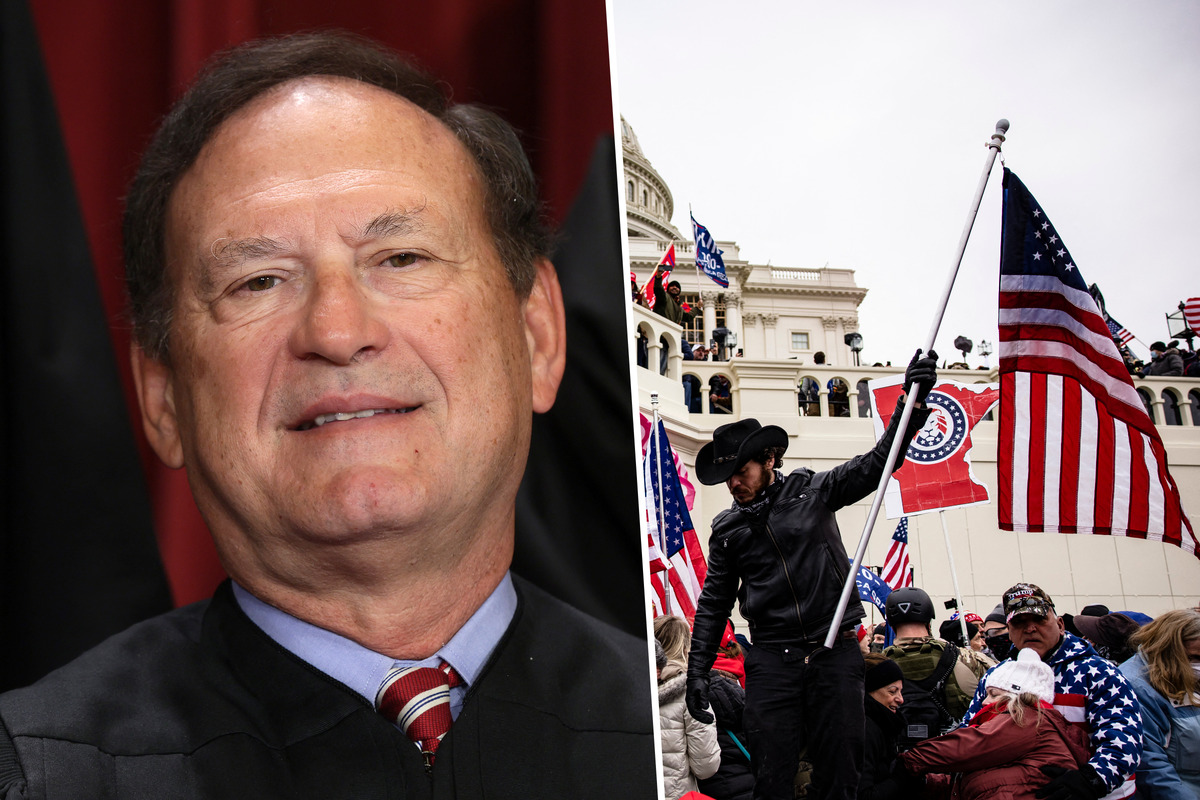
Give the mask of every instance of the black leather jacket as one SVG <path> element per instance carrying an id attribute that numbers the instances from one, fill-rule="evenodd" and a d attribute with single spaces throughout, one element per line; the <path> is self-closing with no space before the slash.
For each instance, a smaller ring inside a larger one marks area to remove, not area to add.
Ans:
<path id="1" fill-rule="evenodd" d="M 770 502 L 755 515 L 740 510 L 737 504 L 715 517 L 709 544 L 708 573 L 697 605 L 689 664 L 689 674 L 708 674 L 736 596 L 754 644 L 820 643 L 828 632 L 850 565 L 835 518 L 836 511 L 869 495 L 876 489 L 903 409 L 899 403 L 887 431 L 872 450 L 820 474 L 801 467 L 764 490 Z M 906 433 L 906 444 L 894 468 L 901 467 L 907 443 L 924 424 L 930 412 L 926 409 L 915 409 Z M 855 590 L 844 616 L 842 627 L 851 628 L 866 614 Z"/>

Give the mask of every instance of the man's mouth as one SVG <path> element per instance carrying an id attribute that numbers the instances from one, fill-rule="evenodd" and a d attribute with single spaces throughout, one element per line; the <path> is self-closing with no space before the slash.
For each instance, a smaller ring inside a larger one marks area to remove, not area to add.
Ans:
<path id="1" fill-rule="evenodd" d="M 352 412 L 334 412 L 321 414 L 312 419 L 299 424 L 294 430 L 299 431 L 305 431 L 320 427 L 333 422 L 338 422 L 372 417 L 376 415 L 391 414 L 403 414 L 413 411 L 417 407 L 407 407 L 403 408 L 388 408 L 368 409 Z"/>

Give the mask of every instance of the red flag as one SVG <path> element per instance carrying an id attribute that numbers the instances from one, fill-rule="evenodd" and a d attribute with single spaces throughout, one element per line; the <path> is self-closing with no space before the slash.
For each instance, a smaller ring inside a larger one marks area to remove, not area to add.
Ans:
<path id="1" fill-rule="evenodd" d="M 1164 541 L 1200 557 L 1200 548 L 1168 468 L 1165 448 L 1143 405 L 1098 308 L 1071 257 L 1041 207 L 1016 176 L 1006 169 L 999 304 L 1001 403 L 997 465 L 999 477 L 999 526 L 1004 530 L 1115 535 Z"/>
<path id="2" fill-rule="evenodd" d="M 907 450 L 904 464 L 894 473 L 885 490 L 886 516 L 891 518 L 942 509 L 990 502 L 987 486 L 975 478 L 970 464 L 971 430 L 999 399 L 999 388 L 994 384 L 968 384 L 944 380 L 938 382 L 925 402 L 932 413 Z M 903 375 L 892 378 L 871 381 L 869 385 L 877 440 L 883 435 L 903 388 Z"/>
<path id="3" fill-rule="evenodd" d="M 642 290 L 642 294 L 645 299 L 647 308 L 653 311 L 655 304 L 655 295 L 653 285 L 654 278 L 660 274 L 664 292 L 669 281 L 669 274 L 676 264 L 674 246 L 673 241 L 657 266 L 655 272 Z"/>

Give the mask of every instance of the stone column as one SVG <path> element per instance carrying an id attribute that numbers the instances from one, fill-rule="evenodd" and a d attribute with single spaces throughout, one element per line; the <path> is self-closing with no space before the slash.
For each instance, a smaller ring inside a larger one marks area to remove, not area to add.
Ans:
<path id="1" fill-rule="evenodd" d="M 703 304 L 703 320 L 704 340 L 703 344 L 707 347 L 708 343 L 713 337 L 713 331 L 716 326 L 716 304 L 720 295 L 715 291 L 703 291 L 700 293 Z"/>
<path id="2" fill-rule="evenodd" d="M 752 359 L 765 357 L 765 342 L 761 336 L 756 337 L 755 347 L 753 351 L 749 339 L 751 330 L 757 328 L 759 322 L 762 315 L 754 312 L 743 314 L 742 319 L 746 334 L 743 346 L 746 357 Z"/>
<path id="3" fill-rule="evenodd" d="M 662 348 L 661 338 L 655 337 L 648 339 L 648 347 L 647 368 L 656 373 L 662 374 L 660 367 L 660 363 Z"/>
<path id="4" fill-rule="evenodd" d="M 824 347 L 822 348 L 826 356 L 826 363 L 831 365 L 839 362 L 834 356 L 842 352 L 837 345 L 841 344 L 836 337 L 836 331 L 838 323 L 838 318 L 834 316 L 824 316 L 821 318 L 824 329 Z"/>
<path id="5" fill-rule="evenodd" d="M 762 317 L 764 325 L 764 330 L 765 358 L 772 359 L 777 358 L 777 346 L 776 325 L 778 321 L 778 314 L 764 314 Z"/>
<path id="6" fill-rule="evenodd" d="M 839 333 L 839 342 L 841 343 L 846 365 L 854 365 L 854 360 L 853 353 L 845 342 L 845 334 L 853 332 L 857 332 L 857 321 L 856 317 L 850 316 L 839 317 L 840 328 Z"/>
<path id="7" fill-rule="evenodd" d="M 727 290 L 724 294 L 726 321 L 726 327 L 738 337 L 739 347 L 745 349 L 746 345 L 741 312 L 742 301 L 740 292 Z"/>

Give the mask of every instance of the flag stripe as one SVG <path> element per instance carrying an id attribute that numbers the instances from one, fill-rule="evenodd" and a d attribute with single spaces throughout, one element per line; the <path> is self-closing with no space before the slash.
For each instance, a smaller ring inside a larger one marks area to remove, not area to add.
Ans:
<path id="1" fill-rule="evenodd" d="M 1089 529 L 1094 525 L 1095 515 L 1095 500 L 1097 492 L 1097 424 L 1096 403 L 1092 397 L 1081 392 L 1077 384 L 1070 384 L 1078 394 L 1079 448 L 1079 473 L 1073 482 L 1065 484 L 1064 491 L 1069 491 L 1073 485 L 1078 494 L 1075 506 L 1077 511 L 1076 532 Z"/>
<path id="2" fill-rule="evenodd" d="M 1078 385 L 1072 381 L 1060 382 L 1062 393 L 1061 402 L 1063 426 L 1060 447 L 1060 460 L 1059 481 L 1057 485 L 1060 527 L 1075 532 L 1078 524 L 1078 504 L 1082 499 L 1078 495 L 1080 469 L 1079 464 L 1081 446 L 1080 429 L 1081 422 L 1080 407 L 1080 393 Z"/>
<path id="3" fill-rule="evenodd" d="M 1040 423 L 1029 425 L 1029 449 L 1027 475 L 1028 484 L 1026 490 L 1028 509 L 1028 523 L 1032 531 L 1044 531 L 1045 519 L 1044 493 L 1046 465 L 1045 461 L 1046 411 L 1046 375 L 1035 373 L 1030 376 L 1029 403 L 1031 417 Z"/>

